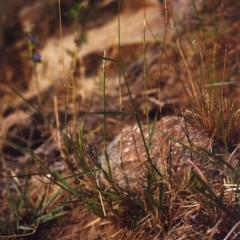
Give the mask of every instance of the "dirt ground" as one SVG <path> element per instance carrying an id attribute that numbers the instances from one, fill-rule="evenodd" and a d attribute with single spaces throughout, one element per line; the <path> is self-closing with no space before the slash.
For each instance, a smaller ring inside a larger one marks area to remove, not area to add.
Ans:
<path id="1" fill-rule="evenodd" d="M 60 38 L 59 28 L 58 5 L 56 1 L 38 0 L 36 1 L 20 1 L 17 5 L 5 4 L 7 19 L 1 22 L 0 47 L 1 45 L 0 76 L 0 136 L 24 148 L 30 146 L 33 151 L 37 153 L 45 164 L 61 172 L 69 171 L 63 160 L 64 148 L 64 140 L 58 141 L 56 132 L 51 131 L 39 109 L 56 125 L 56 111 L 59 117 L 59 131 L 64 135 L 64 127 L 65 95 L 64 84 L 73 87 L 66 88 L 68 125 L 74 130 L 85 120 L 84 133 L 88 141 L 99 149 L 99 155 L 102 151 L 103 137 L 101 130 L 102 124 L 102 114 L 87 114 L 91 105 L 90 112 L 102 111 L 102 100 L 100 82 L 102 75 L 102 59 L 95 56 L 103 56 L 104 49 L 109 59 L 119 59 L 118 48 L 118 0 L 84 1 L 89 4 L 83 12 L 82 25 L 77 26 L 77 31 L 73 31 L 74 21 L 67 16 L 76 1 L 61 1 L 63 39 Z M 147 122 L 144 99 L 144 65 L 147 78 L 148 100 L 148 115 L 151 120 L 168 115 L 179 114 L 190 104 L 184 92 L 186 88 L 185 84 L 188 74 L 177 43 L 180 39 L 183 51 L 195 72 L 197 80 L 202 52 L 207 60 L 214 52 L 210 49 L 216 48 L 217 69 L 222 69 L 215 75 L 221 79 L 224 74 L 229 82 L 237 81 L 239 74 L 239 64 L 235 53 L 239 51 L 239 32 L 240 25 L 236 20 L 240 13 L 240 4 L 229 4 L 226 0 L 218 1 L 219 13 L 215 17 L 219 21 L 216 29 L 210 17 L 214 4 L 198 3 L 197 7 L 199 12 L 195 12 L 190 0 L 170 1 L 164 8 L 164 1 L 151 0 L 147 1 L 122 1 L 120 16 L 120 38 L 121 46 L 120 57 L 129 86 L 142 123 Z M 95 215 L 76 203 L 66 205 L 68 214 L 52 222 L 40 225 L 34 234 L 27 237 L 20 237 L 16 239 L 57 239 L 61 240 L 74 239 L 94 240 L 115 239 L 130 239 L 133 233 Z M 1 202 L 5 200 L 7 179 L 3 178 L 12 174 L 20 175 L 27 174 L 30 165 L 33 172 L 39 172 L 40 168 L 34 165 L 26 154 L 1 140 L 1 178 L 0 182 Z M 119 88 L 122 92 L 122 111 L 132 111 L 124 77 L 119 84 L 119 65 L 110 60 L 106 64 L 106 107 L 108 111 L 119 111 Z M 132 114 L 123 116 L 107 116 L 107 141 L 109 142 L 119 133 L 122 126 L 135 124 L 135 119 Z M 42 61 L 34 70 L 31 62 L 28 57 L 29 48 L 23 30 L 31 25 L 40 44 L 35 51 L 41 53 Z M 197 18 L 199 13 L 205 17 L 203 25 L 209 27 L 207 37 L 198 35 L 202 29 Z M 234 84 L 224 89 L 226 96 L 237 97 L 240 91 Z M 39 108 L 38 89 L 36 85 L 36 76 L 38 77 L 41 104 Z M 85 35 L 87 39 L 85 43 L 80 41 Z M 145 38 L 146 48 L 143 48 L 143 38 Z M 36 188 L 40 183 L 32 182 Z M 220 13 L 220 9 L 224 15 L 224 21 Z M 146 51 L 146 60 L 142 53 Z M 4 210 L 5 216 L 9 212 Z"/>

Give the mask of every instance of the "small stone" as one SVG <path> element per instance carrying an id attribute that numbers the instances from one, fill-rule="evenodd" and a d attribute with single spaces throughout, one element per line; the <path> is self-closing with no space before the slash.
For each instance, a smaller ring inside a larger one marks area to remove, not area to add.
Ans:
<path id="1" fill-rule="evenodd" d="M 191 162 L 201 169 L 203 168 L 210 159 L 211 153 L 219 151 L 217 146 L 214 146 L 213 140 L 202 130 L 190 121 L 181 117 L 169 116 L 163 118 L 156 123 L 153 136 L 150 142 L 149 152 L 152 163 L 164 177 L 170 170 L 173 174 L 179 171 L 190 169 L 194 166 L 188 162 Z M 131 188 L 135 188 L 136 183 L 143 184 L 151 167 L 148 160 L 148 157 L 138 125 L 130 126 L 123 129 L 121 134 L 116 137 L 108 146 L 107 151 L 109 157 L 112 177 L 114 182 L 120 186 L 125 188 L 127 184 Z M 142 129 L 147 146 L 148 145 L 151 128 L 143 124 Z M 104 155 L 99 158 L 103 169 L 107 171 L 105 155 Z M 120 142 L 122 138 L 122 149 L 120 149 Z"/>

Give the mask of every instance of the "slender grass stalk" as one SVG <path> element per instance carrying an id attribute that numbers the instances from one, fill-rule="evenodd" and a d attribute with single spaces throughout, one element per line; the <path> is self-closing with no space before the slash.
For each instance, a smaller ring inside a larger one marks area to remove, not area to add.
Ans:
<path id="1" fill-rule="evenodd" d="M 64 82 L 64 101 L 65 119 L 64 117 L 65 125 L 64 123 L 66 132 L 65 140 L 66 144 L 66 158 L 69 159 L 69 155 L 68 142 L 68 136 L 67 138 L 68 132 L 68 118 L 67 114 L 68 110 L 67 103 L 67 80 L 65 68 L 64 52 L 63 47 L 63 37 L 62 28 L 62 24 L 61 15 L 62 17 L 61 8 L 61 2 L 62 1 L 58 0 L 58 4 L 59 22 L 59 31 L 61 42 L 61 46 L 62 64 L 62 70 Z"/>
<path id="2" fill-rule="evenodd" d="M 143 72 L 144 90 L 144 95 L 145 107 L 145 111 L 147 122 L 148 127 L 149 125 L 149 130 L 150 132 L 149 119 L 148 101 L 147 86 L 147 82 L 146 65 L 147 65 L 146 58 L 146 7 L 145 5 L 144 9 L 143 26 L 143 61 Z M 146 1 L 145 0 L 144 3 L 146 6 Z"/>
<path id="3" fill-rule="evenodd" d="M 119 63 L 122 62 L 121 49 L 121 19 L 120 12 L 121 10 L 122 0 L 119 0 L 118 3 L 118 61 Z M 122 106 L 122 76 L 120 64 L 118 64 L 118 68 L 119 86 L 119 94 L 118 92 L 119 98 L 119 112 L 121 112 L 123 111 Z M 122 150 L 123 141 L 121 136 L 120 142 L 119 153 L 119 154 L 121 161 L 122 168 L 124 171 L 124 166 L 123 162 L 124 160 L 122 156 L 123 154 L 122 155 L 123 148 Z M 120 128 L 121 134 L 122 136 L 123 123 L 123 117 L 124 116 L 120 115 Z"/>

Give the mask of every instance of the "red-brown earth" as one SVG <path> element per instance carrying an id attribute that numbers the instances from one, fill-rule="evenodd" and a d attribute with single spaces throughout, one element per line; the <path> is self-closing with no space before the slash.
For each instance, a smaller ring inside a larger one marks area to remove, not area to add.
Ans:
<path id="1" fill-rule="evenodd" d="M 237 81 L 239 74 L 239 63 L 235 53 L 239 51 L 239 25 L 237 21 L 240 12 L 239 3 L 229 4 L 226 0 L 219 1 L 218 12 L 215 20 L 211 17 L 216 5 L 199 3 L 196 13 L 189 0 L 169 1 L 165 9 L 163 1 L 152 0 L 148 1 L 122 1 L 119 17 L 118 13 L 118 0 L 86 1 L 87 5 L 85 10 L 86 16 L 73 32 L 74 21 L 67 16 L 76 1 L 61 1 L 62 40 L 59 31 L 58 1 L 42 1 L 18 1 L 18 5 L 4 0 L 6 17 L 1 23 L 0 95 L 1 103 L 0 130 L 2 139 L 6 139 L 25 148 L 29 147 L 38 154 L 46 165 L 66 174 L 70 172 L 64 160 L 65 152 L 63 137 L 59 141 L 57 132 L 47 124 L 41 113 L 45 114 L 55 124 L 56 115 L 58 111 L 60 123 L 59 128 L 61 137 L 65 134 L 64 119 L 65 83 L 66 88 L 68 124 L 73 130 L 80 126 L 91 106 L 90 112 L 102 111 L 102 100 L 100 82 L 102 75 L 102 59 L 95 56 L 103 56 L 103 50 L 108 58 L 120 60 L 142 123 L 146 122 L 144 95 L 144 61 L 146 61 L 146 73 L 149 104 L 148 108 L 150 120 L 167 115 L 181 114 L 182 108 L 190 105 L 184 91 L 185 84 L 189 76 L 177 42 L 180 41 L 185 55 L 192 68 L 196 70 L 196 79 L 202 61 L 201 54 L 207 62 L 215 47 L 219 66 L 216 76 L 222 81 L 223 76 L 230 82 Z M 69 213 L 55 221 L 40 225 L 34 234 L 20 239 L 111 239 L 132 239 L 132 233 L 94 215 L 77 203 L 72 203 L 65 206 Z M 3 219 L 9 214 L 6 205 L 6 187 L 10 180 L 2 177 L 27 174 L 30 165 L 33 172 L 41 171 L 40 167 L 19 150 L 1 140 L 1 180 L 0 184 Z M 119 111 L 119 65 L 109 60 L 106 64 L 106 110 Z M 102 114 L 92 114 L 85 121 L 84 132 L 88 140 L 102 151 L 103 136 L 100 130 L 102 126 Z M 23 30 L 34 25 L 33 32 L 40 43 L 36 50 L 41 54 L 42 62 L 36 65 L 36 73 L 33 68 L 29 57 L 27 41 Z M 111 141 L 121 130 L 121 116 L 111 116 L 107 116 L 107 140 Z M 122 104 L 122 111 L 133 111 L 129 98 L 124 78 L 121 76 Z M 46 186 L 41 182 L 45 179 L 40 176 L 32 179 L 32 188 L 39 189 L 32 192 L 33 200 L 36 194 L 46 191 Z M 237 97 L 239 92 L 235 84 L 224 89 L 226 96 Z M 122 116 L 123 125 L 131 125 L 135 123 L 133 115 Z M 206 35 L 198 35 L 202 31 L 197 13 L 203 16 Z M 118 16 L 120 21 L 120 55 L 118 48 Z M 41 98 L 40 113 L 38 91 L 35 80 L 37 76 Z M 87 37 L 86 42 L 79 43 L 79 37 Z M 146 236 L 133 236 L 137 239 L 147 239 Z M 142 46 L 145 38 L 145 50 Z M 15 91 L 24 97 L 19 97 Z M 220 13 L 224 15 L 224 21 Z"/>

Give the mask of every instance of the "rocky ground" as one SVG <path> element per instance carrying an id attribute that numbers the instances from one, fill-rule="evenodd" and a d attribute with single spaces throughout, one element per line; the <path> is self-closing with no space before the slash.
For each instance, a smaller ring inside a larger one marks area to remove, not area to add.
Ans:
<path id="1" fill-rule="evenodd" d="M 65 95 L 67 99 L 67 124 L 74 132 L 85 120 L 84 133 L 88 141 L 99 149 L 99 156 L 103 146 L 102 122 L 103 114 L 87 114 L 102 111 L 102 96 L 100 84 L 103 73 L 101 57 L 106 50 L 106 56 L 111 59 L 120 60 L 142 123 L 147 122 L 144 98 L 144 79 L 147 79 L 148 115 L 150 120 L 176 114 L 181 115 L 183 109 L 191 105 L 185 93 L 189 76 L 187 64 L 194 70 L 193 74 L 196 79 L 211 77 L 212 72 L 207 72 L 205 76 L 200 76 L 201 62 L 214 66 L 211 70 L 216 71 L 215 78 L 233 83 L 238 80 L 239 72 L 238 52 L 239 48 L 239 24 L 237 20 L 240 9 L 239 3 L 230 4 L 227 0 L 218 1 L 218 5 L 197 1 L 194 7 L 191 0 L 169 1 L 164 6 L 164 1 L 151 0 L 147 1 L 122 1 L 121 11 L 118 16 L 118 1 L 110 0 L 90 1 L 82 1 L 81 18 L 77 21 L 71 18 L 74 6 L 78 1 L 61 1 L 62 39 L 60 38 L 58 7 L 57 1 L 25 1 L 14 4 L 10 1 L 2 1 L 4 12 L 0 25 L 1 29 L 0 38 L 1 51 L 0 66 L 0 97 L 1 101 L 0 112 L 0 137 L 8 141 L 0 141 L 1 155 L 1 202 L 5 201 L 6 191 L 5 187 L 9 180 L 6 176 L 27 174 L 30 166 L 33 172 L 42 171 L 23 151 L 10 143 L 26 148 L 30 147 L 47 166 L 62 172 L 69 172 L 67 164 L 63 161 L 65 154 L 64 140 L 57 135 L 65 136 Z M 75 203 L 65 206 L 69 213 L 53 222 L 40 225 L 35 234 L 21 239 L 111 239 L 132 239 L 132 233 L 96 216 Z M 121 111 L 133 111 L 122 72 L 119 83 L 119 65 L 112 61 L 107 61 L 106 66 L 106 111 L 119 111 L 119 89 L 122 93 L 122 102 Z M 132 114 L 122 116 L 118 114 L 107 116 L 107 141 L 110 142 L 120 131 L 122 126 L 133 125 L 136 121 Z M 41 63 L 37 64 L 29 58 L 29 48 L 26 30 L 34 37 L 34 54 L 41 53 Z M 236 98 L 239 93 L 238 83 L 226 86 L 223 91 L 226 97 Z M 40 177 L 31 184 L 42 192 L 45 188 L 39 182 Z M 9 213 L 4 202 L 3 209 L 5 217 Z M 118 30 L 120 30 L 120 56 L 118 42 Z M 180 50 L 184 52 L 185 60 Z M 57 131 L 51 126 L 57 126 Z"/>

